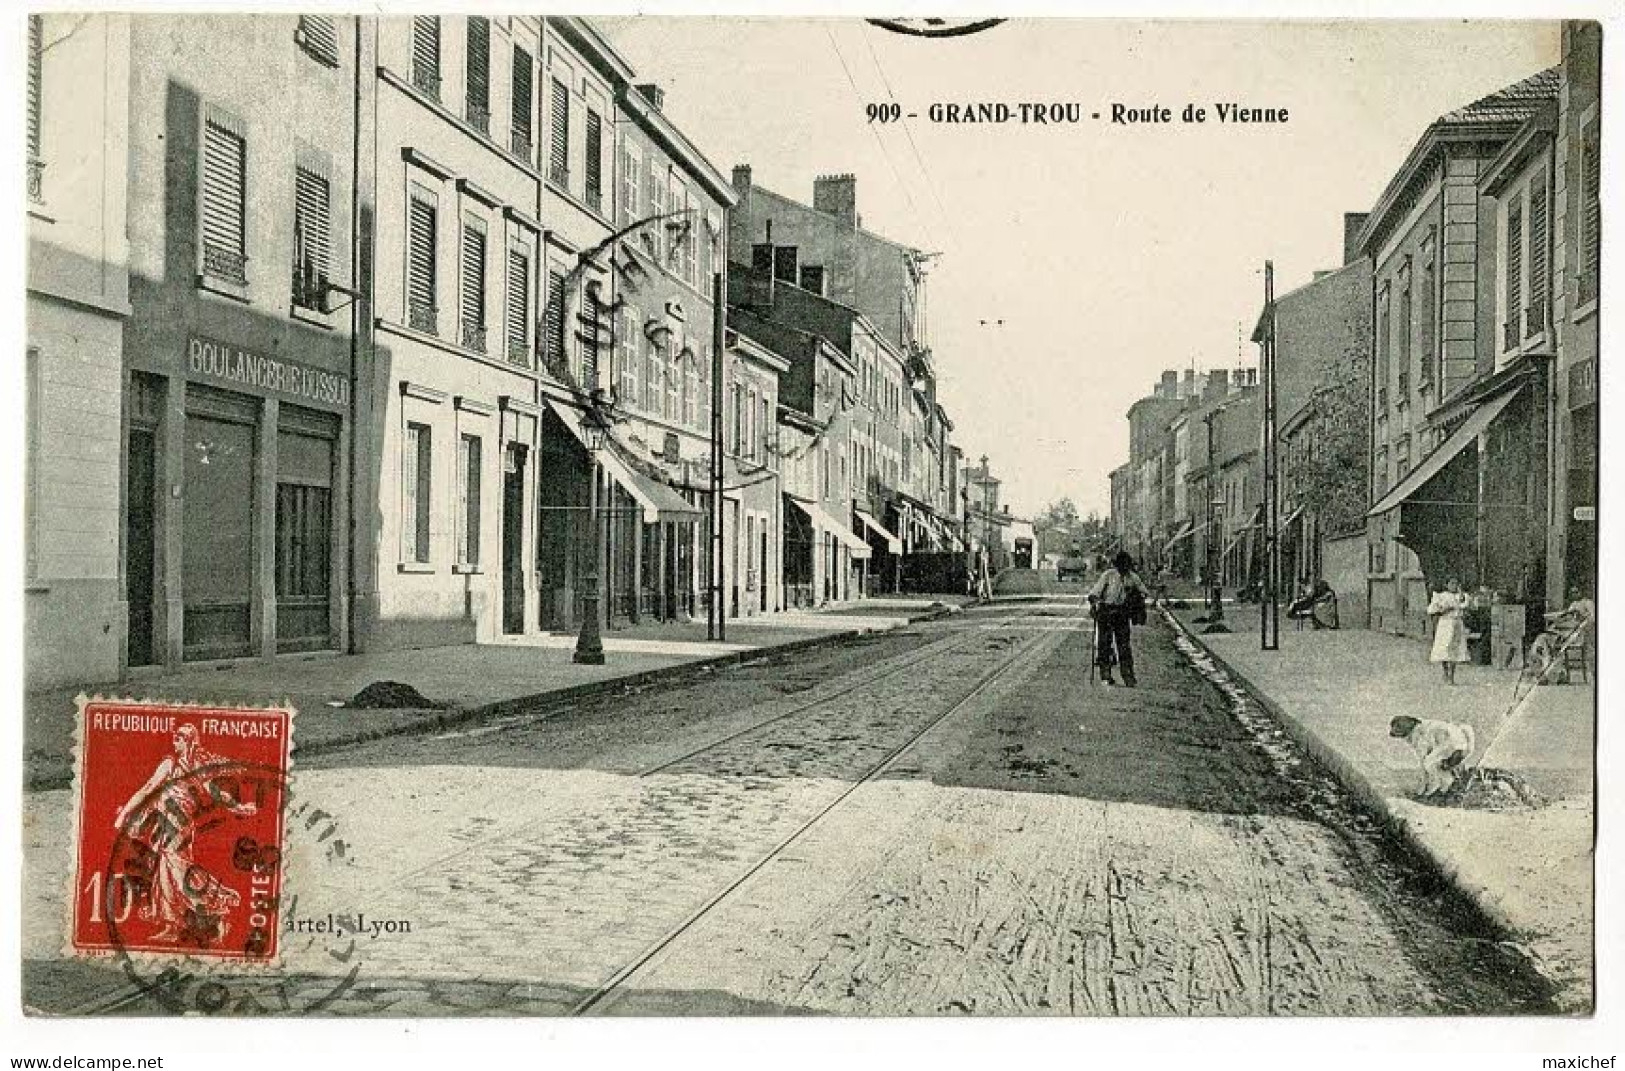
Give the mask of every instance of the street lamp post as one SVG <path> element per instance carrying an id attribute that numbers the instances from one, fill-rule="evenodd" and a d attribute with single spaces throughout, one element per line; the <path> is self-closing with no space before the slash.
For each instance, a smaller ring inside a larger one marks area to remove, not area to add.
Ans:
<path id="1" fill-rule="evenodd" d="M 587 574 L 584 578 L 583 622 L 572 660 L 577 664 L 604 665 L 605 659 L 599 620 L 601 599 L 599 558 L 602 546 L 599 500 L 599 479 L 598 452 L 603 447 L 609 430 L 600 392 L 595 391 L 583 423 L 585 442 L 588 451 L 591 479 L 589 517 L 592 545 Z"/>

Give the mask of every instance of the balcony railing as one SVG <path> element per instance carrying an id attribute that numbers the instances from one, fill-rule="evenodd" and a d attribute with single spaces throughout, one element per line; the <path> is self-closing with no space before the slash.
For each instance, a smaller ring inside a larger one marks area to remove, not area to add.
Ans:
<path id="1" fill-rule="evenodd" d="M 516 129 L 511 131 L 510 138 L 510 147 L 512 154 L 527 162 L 531 160 L 533 149 L 533 142 L 528 132 Z"/>
<path id="2" fill-rule="evenodd" d="M 549 170 L 548 177 L 549 182 L 563 189 L 568 189 L 569 183 L 569 172 L 567 167 L 563 167 L 556 165 L 552 165 Z"/>
<path id="3" fill-rule="evenodd" d="M 1503 324 L 1503 350 L 1512 350 L 1517 348 L 1521 340 L 1521 327 L 1520 318 L 1514 309 L 1511 319 Z"/>
<path id="4" fill-rule="evenodd" d="M 487 327 L 482 323 L 463 322 L 461 326 L 460 341 L 464 348 L 481 353 L 485 353 L 487 349 Z"/>
<path id="5" fill-rule="evenodd" d="M 292 304 L 298 308 L 326 313 L 325 305 L 328 282 L 326 276 L 311 270 L 308 265 L 294 264 L 292 271 L 292 283 L 291 290 Z"/>
<path id="6" fill-rule="evenodd" d="M 589 185 L 584 191 L 584 200 L 587 206 L 594 211 L 597 212 L 602 210 L 602 188 Z"/>
<path id="7" fill-rule="evenodd" d="M 437 310 L 434 305 L 418 301 L 409 301 L 407 311 L 409 328 L 429 334 L 437 334 Z"/>
<path id="8" fill-rule="evenodd" d="M 507 358 L 510 363 L 528 367 L 530 360 L 530 347 L 527 341 L 523 339 L 509 339 L 507 345 Z"/>
<path id="9" fill-rule="evenodd" d="M 43 202 L 43 172 L 45 165 L 42 160 L 30 158 L 27 162 L 27 198 L 30 203 L 37 204 Z"/>
<path id="10" fill-rule="evenodd" d="M 441 78 L 438 70 L 418 66 L 414 66 L 411 75 L 412 84 L 418 91 L 431 98 L 438 101 L 440 97 L 440 90 Z"/>
<path id="11" fill-rule="evenodd" d="M 465 119 L 475 130 L 486 137 L 490 136 L 490 122 L 491 114 L 488 107 L 473 101 L 468 101 L 465 105 Z"/>
<path id="12" fill-rule="evenodd" d="M 1525 310 L 1525 317 L 1524 334 L 1526 338 L 1533 338 L 1543 333 L 1546 327 L 1545 308 L 1544 304 L 1536 304 Z"/>
<path id="13" fill-rule="evenodd" d="M 1577 289 L 1577 304 L 1586 305 L 1596 300 L 1599 293 L 1599 280 L 1596 272 L 1587 270 L 1579 275 Z"/>
<path id="14" fill-rule="evenodd" d="M 240 252 L 228 250 L 205 244 L 203 248 L 203 273 L 212 278 L 240 285 L 246 285 L 246 255 Z"/>

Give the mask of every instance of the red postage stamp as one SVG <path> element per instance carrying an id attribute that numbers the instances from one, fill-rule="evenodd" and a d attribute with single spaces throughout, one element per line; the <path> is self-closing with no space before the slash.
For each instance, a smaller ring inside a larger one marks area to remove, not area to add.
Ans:
<path id="1" fill-rule="evenodd" d="M 284 818 L 291 750 L 292 710 L 287 708 L 236 708 L 80 698 L 74 881 L 70 946 L 77 953 L 183 954 L 264 963 L 276 959 L 280 927 Z"/>

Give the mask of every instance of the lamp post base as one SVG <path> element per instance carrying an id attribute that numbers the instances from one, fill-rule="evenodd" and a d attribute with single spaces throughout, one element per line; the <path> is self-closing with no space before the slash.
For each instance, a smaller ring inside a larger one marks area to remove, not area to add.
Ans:
<path id="1" fill-rule="evenodd" d="M 599 620 L 598 577 L 594 575 L 585 578 L 588 593 L 583 597 L 583 623 L 573 655 L 573 662 L 577 664 L 605 665 L 605 653 L 602 643 Z"/>

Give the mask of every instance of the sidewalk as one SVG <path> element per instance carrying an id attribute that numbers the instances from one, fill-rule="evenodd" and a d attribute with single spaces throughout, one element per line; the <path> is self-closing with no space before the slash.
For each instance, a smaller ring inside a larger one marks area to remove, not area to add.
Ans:
<path id="1" fill-rule="evenodd" d="M 1559 989 L 1562 1006 L 1579 1012 L 1592 1006 L 1594 685 L 1535 687 L 1519 712 L 1507 717 L 1518 672 L 1466 664 L 1458 669 L 1458 686 L 1446 687 L 1421 642 L 1360 629 L 1300 631 L 1283 621 L 1279 652 L 1261 652 L 1257 607 L 1225 608 L 1230 634 L 1204 635 L 1191 620 L 1203 612 L 1195 608 L 1176 615 L 1189 631 L 1282 722 L 1283 727 L 1432 860 L 1443 874 L 1512 934 Z M 1494 810 L 1432 805 L 1411 798 L 1420 789 L 1420 770 L 1409 746 L 1388 736 L 1388 721 L 1399 713 L 1473 724 L 1480 751 L 1472 761 L 1518 774 L 1545 804 L 1535 809 Z"/>
<path id="2" fill-rule="evenodd" d="M 565 702 L 613 687 L 632 687 L 769 653 L 813 646 L 865 632 L 888 630 L 956 609 L 931 598 L 891 606 L 887 616 L 813 613 L 786 613 L 728 621 L 726 643 L 707 642 L 705 621 L 642 626 L 606 632 L 603 641 L 608 661 L 600 667 L 573 663 L 574 635 L 549 635 L 507 638 L 497 643 L 389 651 L 349 656 L 332 654 L 290 655 L 269 663 L 256 661 L 134 676 L 130 680 L 27 692 L 25 699 L 26 784 L 31 790 L 67 786 L 71 779 L 75 696 L 80 694 L 242 705 L 289 702 L 297 709 L 296 749 L 307 754 L 353 742 L 437 727 L 496 712 L 503 707 Z M 443 707 L 438 709 L 368 710 L 333 707 L 378 680 L 404 682 Z"/>

